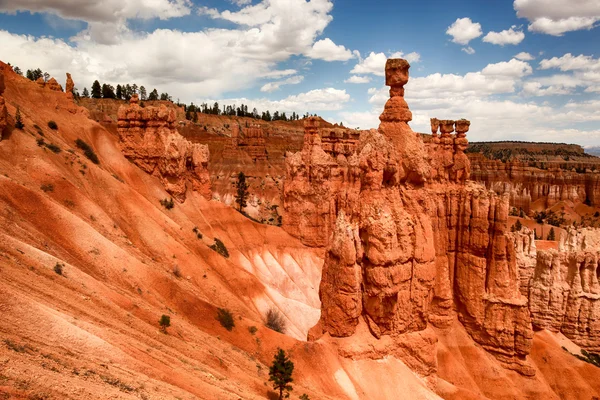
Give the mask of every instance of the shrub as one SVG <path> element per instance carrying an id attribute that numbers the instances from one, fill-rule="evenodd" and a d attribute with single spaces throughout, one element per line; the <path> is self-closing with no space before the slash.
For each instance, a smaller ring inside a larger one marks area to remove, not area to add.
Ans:
<path id="1" fill-rule="evenodd" d="M 223 256 L 223 257 L 228 258 L 229 254 L 227 249 L 221 240 L 217 238 L 214 239 L 214 244 L 210 246 L 210 248 Z"/>
<path id="2" fill-rule="evenodd" d="M 265 325 L 270 329 L 280 333 L 284 333 L 286 325 L 285 320 L 283 316 L 278 310 L 274 308 L 270 308 L 267 312 Z"/>
<path id="3" fill-rule="evenodd" d="M 218 308 L 218 311 L 216 319 L 220 322 L 221 325 L 229 331 L 231 331 L 235 325 L 233 315 L 228 309 Z"/>
<path id="4" fill-rule="evenodd" d="M 58 128 L 58 126 L 55 121 L 52 120 L 48 122 L 48 127 L 53 130 L 57 130 Z"/>
<path id="5" fill-rule="evenodd" d="M 181 276 L 181 272 L 178 266 L 175 266 L 173 269 L 173 274 L 178 278 L 182 277 Z"/>
<path id="6" fill-rule="evenodd" d="M 48 144 L 46 144 L 46 148 L 47 148 L 53 152 L 57 154 L 61 152 L 61 148 L 58 146 L 52 143 Z"/>
<path id="7" fill-rule="evenodd" d="M 598 211 L 597 210 L 594 214 L 594 217 L 600 217 L 600 212 Z"/>
<path id="8" fill-rule="evenodd" d="M 160 204 L 168 210 L 174 208 L 174 202 L 172 198 L 170 199 L 166 199 L 160 200 Z"/>
<path id="9" fill-rule="evenodd" d="M 45 142 L 43 138 L 38 138 L 36 141 L 38 146 L 40 147 L 45 146 Z"/>
<path id="10" fill-rule="evenodd" d="M 53 184 L 49 183 L 45 184 L 42 184 L 40 187 L 41 190 L 45 192 L 53 192 L 54 190 L 54 188 Z"/>
<path id="11" fill-rule="evenodd" d="M 198 240 L 203 238 L 203 235 L 196 226 L 195 228 L 194 226 L 193 231 L 196 235 Z"/>
<path id="12" fill-rule="evenodd" d="M 56 263 L 53 269 L 56 274 L 61 275 L 63 274 L 63 265 Z"/>
<path id="13" fill-rule="evenodd" d="M 166 333 L 166 329 L 171 326 L 170 320 L 170 316 L 166 315 L 162 315 L 159 321 L 159 326 L 160 324 L 161 330 L 165 333 Z"/>
<path id="14" fill-rule="evenodd" d="M 309 396 L 307 394 L 303 394 L 298 398 L 301 400 L 310 400 Z"/>
<path id="15" fill-rule="evenodd" d="M 250 326 L 249 328 L 248 326 L 249 333 L 250 331 L 250 334 L 254 335 L 258 330 L 259 329 L 255 326 Z"/>
<path id="16" fill-rule="evenodd" d="M 100 164 L 99 160 L 97 156 L 91 147 L 91 146 L 81 139 L 78 138 L 75 142 L 77 147 L 82 150 L 84 151 L 84 155 L 91 161 L 95 164 Z"/>

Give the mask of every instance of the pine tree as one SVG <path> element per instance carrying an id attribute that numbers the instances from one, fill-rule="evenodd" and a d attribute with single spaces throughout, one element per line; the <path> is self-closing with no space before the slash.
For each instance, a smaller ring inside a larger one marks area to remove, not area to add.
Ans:
<path id="1" fill-rule="evenodd" d="M 293 390 L 292 386 L 289 384 L 293 382 L 292 374 L 294 369 L 294 364 L 286 355 L 285 351 L 279 348 L 274 358 L 272 366 L 269 369 L 269 381 L 273 381 L 273 388 L 279 391 L 279 400 L 289 397 L 289 392 Z M 286 392 L 284 396 L 284 391 Z"/>
<path id="2" fill-rule="evenodd" d="M 246 182 L 246 178 L 244 172 L 239 172 L 237 183 L 236 181 L 237 192 L 235 196 L 235 202 L 238 203 L 240 213 L 247 205 L 247 199 L 249 194 L 248 190 L 249 186 Z"/>
<path id="3" fill-rule="evenodd" d="M 23 76 L 23 72 L 22 71 L 19 67 L 16 67 L 13 69 L 15 73 L 21 76 Z"/>
<path id="4" fill-rule="evenodd" d="M 147 98 L 147 92 L 144 86 L 140 86 L 139 90 L 140 94 L 140 97 L 142 101 L 146 100 Z"/>
<path id="5" fill-rule="evenodd" d="M 87 88 L 84 88 L 82 95 L 82 97 L 88 98 L 90 95 L 90 94 Z"/>
<path id="6" fill-rule="evenodd" d="M 159 321 L 159 325 L 160 325 L 161 329 L 165 334 L 166 332 L 166 327 L 167 329 L 170 325 L 170 316 L 164 315 L 162 315 Z"/>
<path id="7" fill-rule="evenodd" d="M 122 99 L 123 97 L 122 88 L 120 84 L 118 84 L 116 88 L 116 98 L 118 99 Z"/>
<path id="8" fill-rule="evenodd" d="M 91 94 L 92 98 L 94 98 L 98 99 L 102 97 L 102 90 L 100 84 L 98 80 L 95 80 L 92 86 Z"/>
<path id="9" fill-rule="evenodd" d="M 522 225 L 520 221 L 521 220 L 517 220 L 515 224 L 515 231 L 521 231 L 522 227 Z"/>
<path id="10" fill-rule="evenodd" d="M 112 85 L 108 84 L 103 84 L 102 87 L 102 96 L 103 98 L 114 99 L 115 97 L 114 88 Z"/>
<path id="11" fill-rule="evenodd" d="M 21 115 L 19 106 L 17 108 L 15 116 L 15 128 L 20 129 L 22 129 L 24 126 Z"/>
<path id="12" fill-rule="evenodd" d="M 157 91 L 158 90 L 154 89 L 153 90 L 150 94 L 148 98 L 149 101 L 158 100 L 159 96 Z"/>
<path id="13" fill-rule="evenodd" d="M 547 239 L 549 241 L 554 241 L 555 239 L 555 233 L 554 228 L 551 228 L 548 234 Z"/>

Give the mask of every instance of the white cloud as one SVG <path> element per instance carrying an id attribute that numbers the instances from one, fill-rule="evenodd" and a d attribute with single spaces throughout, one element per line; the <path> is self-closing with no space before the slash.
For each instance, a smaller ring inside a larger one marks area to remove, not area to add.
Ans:
<path id="1" fill-rule="evenodd" d="M 353 75 L 348 79 L 343 82 L 347 83 L 358 84 L 369 83 L 371 80 L 371 78 L 367 76 L 361 76 Z"/>
<path id="2" fill-rule="evenodd" d="M 342 45 L 336 45 L 330 38 L 326 38 L 315 42 L 313 46 L 310 50 L 306 52 L 306 56 L 315 59 L 319 59 L 327 61 L 346 61 L 355 57 L 354 53 L 347 49 Z"/>
<path id="3" fill-rule="evenodd" d="M 232 3 L 237 5 L 241 7 L 242 6 L 243 6 L 251 4 L 252 0 L 230 0 Z"/>
<path id="4" fill-rule="evenodd" d="M 514 77 L 519 78 L 532 73 L 533 71 L 531 66 L 526 62 L 515 59 L 511 59 L 510 61 L 506 62 L 501 62 L 494 64 L 490 64 L 485 67 L 481 72 L 485 75 L 499 76 Z"/>
<path id="5" fill-rule="evenodd" d="M 550 59 L 545 59 L 540 62 L 540 69 L 554 69 L 558 68 L 562 71 L 583 70 L 600 70 L 600 58 L 596 59 L 590 56 L 580 55 L 575 57 L 571 53 L 567 53 L 561 57 L 554 57 Z"/>
<path id="6" fill-rule="evenodd" d="M 270 82 L 262 86 L 260 90 L 262 92 L 273 92 L 280 89 L 281 86 L 288 85 L 293 85 L 298 84 L 302 82 L 304 78 L 303 76 L 293 76 L 285 80 L 280 81 Z"/>
<path id="7" fill-rule="evenodd" d="M 218 103 L 227 105 L 234 104 L 246 104 L 250 109 L 256 108 L 260 111 L 270 110 L 272 112 L 276 110 L 282 112 L 296 112 L 302 114 L 306 112 L 329 111 L 334 111 L 341 110 L 346 103 L 350 101 L 350 95 L 344 90 L 340 90 L 333 88 L 325 88 L 312 90 L 307 92 L 289 96 L 281 100 L 255 99 L 240 98 L 226 99 L 218 99 Z M 209 104 L 214 103 L 215 99 L 203 99 Z"/>
<path id="8" fill-rule="evenodd" d="M 526 52 L 521 52 L 516 55 L 513 57 L 519 60 L 526 61 L 530 61 L 534 59 L 536 57 L 533 57 L 530 53 Z"/>
<path id="9" fill-rule="evenodd" d="M 461 50 L 470 55 L 474 54 L 476 52 L 472 47 L 468 46 L 461 49 Z"/>
<path id="10" fill-rule="evenodd" d="M 527 96 L 539 96 L 560 95 L 571 94 L 572 90 L 562 85 L 558 85 L 544 86 L 541 82 L 537 81 L 531 81 L 523 83 L 523 88 L 522 93 Z"/>
<path id="11" fill-rule="evenodd" d="M 567 32 L 585 29 L 591 29 L 595 27 L 595 23 L 600 21 L 600 2 L 597 0 L 577 0 L 573 1 L 551 0 L 515 0 L 513 5 L 518 17 L 530 20 L 529 31 L 544 33 L 556 36 L 560 36 Z"/>
<path id="12" fill-rule="evenodd" d="M 404 58 L 410 63 L 415 63 L 420 61 L 420 54 L 413 52 L 406 54 L 400 52 L 392 53 L 389 57 L 382 53 L 371 52 L 365 59 L 361 59 L 359 63 L 354 66 L 350 73 L 353 74 L 373 74 L 379 76 L 385 76 L 385 65 L 388 58 Z"/>
<path id="13" fill-rule="evenodd" d="M 341 119 L 345 126 L 352 128 L 368 129 L 372 128 L 376 128 L 379 124 L 379 114 L 375 111 L 359 112 L 340 112 L 339 115 Z"/>
<path id="14" fill-rule="evenodd" d="M 190 15 L 192 4 L 190 0 L 154 0 L 150 1 L 126 0 L 87 1 L 75 0 L 54 0 L 50 1 L 28 0 L 2 0 L 0 4 L 0 12 L 29 11 L 33 13 L 47 13 L 54 14 L 64 19 L 88 21 L 88 29 L 81 35 L 88 35 L 98 42 L 109 44 L 115 43 L 118 39 L 117 33 L 127 32 L 126 21 L 133 19 L 141 19 L 145 20 L 156 18 L 163 20 Z"/>
<path id="15" fill-rule="evenodd" d="M 475 23 L 469 18 L 459 18 L 451 25 L 447 28 L 446 34 L 452 36 L 452 42 L 463 45 L 467 45 L 470 41 L 482 35 L 483 34 L 480 23 Z"/>
<path id="16" fill-rule="evenodd" d="M 497 32 L 492 31 L 485 35 L 482 40 L 486 42 L 498 45 L 503 46 L 507 44 L 516 45 L 522 42 L 525 38 L 525 34 L 521 31 L 515 30 L 516 26 L 512 26 L 510 29 Z"/>
<path id="17" fill-rule="evenodd" d="M 18 3 L 40 11 L 49 9 L 51 3 L 63 18 L 75 17 L 98 21 L 87 31 L 82 31 L 70 42 L 59 39 L 14 34 L 0 30 L 0 58 L 24 69 L 39 67 L 60 79 L 66 71 L 71 72 L 78 88 L 89 87 L 95 79 L 113 84 L 131 82 L 168 92 L 186 102 L 208 97 L 221 97 L 224 93 L 248 89 L 266 78 L 275 80 L 295 74 L 296 70 L 279 70 L 278 65 L 294 55 L 302 55 L 313 50 L 315 42 L 332 18 L 329 13 L 334 5 L 330 0 L 270 0 L 241 8 L 238 12 L 199 11 L 213 17 L 243 24 L 226 29 L 220 28 L 208 29 L 196 32 L 184 32 L 168 29 L 159 29 L 152 32 L 130 32 L 125 25 L 120 25 L 123 29 L 109 29 L 102 24 L 112 24 L 127 18 L 139 18 L 153 15 L 159 18 L 169 18 L 189 11 L 182 6 L 192 4 L 187 0 L 160 0 L 144 1 L 141 6 L 139 0 L 111 0 L 93 3 L 71 0 L 54 0 L 50 3 L 30 0 Z M 7 9 L 17 0 L 0 0 L 0 8 Z M 99 32 L 93 32 L 99 26 Z M 97 39 L 107 33 L 106 37 Z"/>

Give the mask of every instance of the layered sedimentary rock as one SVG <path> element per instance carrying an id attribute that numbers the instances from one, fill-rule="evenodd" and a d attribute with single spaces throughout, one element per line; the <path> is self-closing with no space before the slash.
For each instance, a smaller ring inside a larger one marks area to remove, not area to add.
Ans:
<path id="1" fill-rule="evenodd" d="M 242 134 L 237 136 L 237 146 L 241 149 L 247 152 L 254 162 L 268 159 L 265 144 L 265 136 L 261 124 L 250 124 L 248 127 L 240 129 Z"/>
<path id="2" fill-rule="evenodd" d="M 362 319 L 375 337 L 391 336 L 400 347 L 407 335 L 427 331 L 429 324 L 446 328 L 457 315 L 475 341 L 491 352 L 507 367 L 528 375 L 534 372 L 526 363 L 533 335 L 526 299 L 520 294 L 516 258 L 513 243 L 507 239 L 508 197 L 500 197 L 476 184 L 467 181 L 469 166 L 464 153 L 468 123 L 461 121 L 443 121 L 441 146 L 425 148 L 422 139 L 407 126 L 412 117 L 404 98 L 404 86 L 408 81 L 408 63 L 404 60 L 388 60 L 386 67 L 386 82 L 390 87 L 390 97 L 382 114 L 379 130 L 363 133 L 341 180 L 336 185 L 331 171 L 339 171 L 341 165 L 323 151 L 316 135 L 307 135 L 303 151 L 288 158 L 288 173 L 284 195 L 285 212 L 284 226 L 289 232 L 306 230 L 298 235 L 307 244 L 329 243 L 320 289 L 322 304 L 321 322 L 310 332 L 314 339 L 322 332 L 339 337 L 352 336 Z M 415 345 L 433 353 L 436 347 Z M 299 212 L 294 205 L 307 203 Z M 430 353 L 422 359 L 436 360 Z"/>
<path id="3" fill-rule="evenodd" d="M 488 188 L 500 194 L 509 194 L 511 206 L 522 209 L 527 213 L 530 209 L 532 203 L 541 200 L 543 208 L 549 208 L 560 201 L 569 201 L 575 204 L 585 203 L 594 206 L 600 205 L 600 160 L 586 158 L 582 161 L 572 165 L 557 163 L 536 163 L 544 166 L 544 169 L 532 166 L 530 162 L 516 160 L 510 161 L 492 160 L 479 153 L 470 153 L 469 157 L 472 165 L 472 179 L 481 182 Z"/>
<path id="4" fill-rule="evenodd" d="M 164 106 L 156 107 L 140 107 L 137 94 L 131 98 L 129 106 L 122 106 L 118 112 L 118 128 L 121 144 L 121 148 L 125 156 L 145 171 L 159 178 L 168 192 L 181 201 L 185 200 L 187 188 L 200 192 L 206 198 L 211 198 L 210 179 L 208 171 L 209 151 L 206 145 L 191 143 L 184 138 L 177 132 L 175 111 Z"/>
<path id="5" fill-rule="evenodd" d="M 0 68 L 0 142 L 3 137 L 3 132 L 6 127 L 8 123 L 7 118 L 8 114 L 5 102 L 3 95 L 5 89 L 4 76 L 4 71 Z"/>
<path id="6" fill-rule="evenodd" d="M 547 329 L 561 332 L 577 344 L 590 351 L 600 352 L 600 284 L 598 279 L 600 272 L 600 232 L 592 230 L 578 230 L 571 229 L 561 238 L 559 250 L 538 251 L 534 274 L 529 289 L 529 306 L 534 327 L 538 329 Z"/>
<path id="7" fill-rule="evenodd" d="M 360 137 L 360 131 L 356 130 L 335 127 L 333 128 L 321 128 L 320 132 L 322 143 L 322 147 L 325 152 L 335 157 L 340 154 L 345 156 L 349 156 L 356 152 L 356 150 Z"/>

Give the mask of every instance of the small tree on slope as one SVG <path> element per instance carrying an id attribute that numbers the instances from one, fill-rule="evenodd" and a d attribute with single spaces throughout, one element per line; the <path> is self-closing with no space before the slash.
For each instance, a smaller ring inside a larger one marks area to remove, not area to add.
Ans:
<path id="1" fill-rule="evenodd" d="M 236 184 L 237 190 L 235 197 L 235 202 L 238 203 L 240 213 L 247 205 L 247 199 L 249 194 L 248 189 L 249 185 L 246 182 L 246 178 L 243 172 L 238 173 L 238 179 Z"/>
<path id="2" fill-rule="evenodd" d="M 287 356 L 284 350 L 283 351 L 280 347 L 274 358 L 272 366 L 269 369 L 269 381 L 273 381 L 273 388 L 279 391 L 279 400 L 286 398 L 289 398 L 289 392 L 293 390 L 292 386 L 289 384 L 293 382 L 292 376 L 294 365 L 292 361 Z M 286 392 L 284 396 L 284 391 Z"/>

